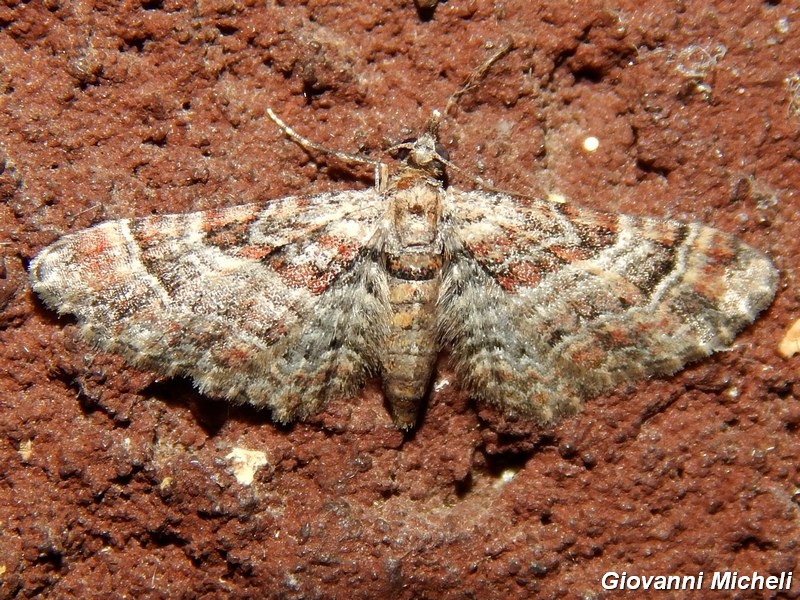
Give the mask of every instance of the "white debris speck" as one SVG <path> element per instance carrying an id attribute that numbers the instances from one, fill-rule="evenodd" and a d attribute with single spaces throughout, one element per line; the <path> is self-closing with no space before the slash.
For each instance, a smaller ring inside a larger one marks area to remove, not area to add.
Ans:
<path id="1" fill-rule="evenodd" d="M 254 479 L 255 472 L 261 467 L 268 464 L 266 455 L 263 451 L 246 449 L 236 447 L 225 457 L 233 463 L 233 473 L 239 483 L 243 485 L 251 485 Z"/>
<path id="2" fill-rule="evenodd" d="M 547 197 L 547 201 L 557 204 L 564 204 L 568 202 L 568 199 L 562 194 L 558 192 L 550 192 Z"/>
<path id="3" fill-rule="evenodd" d="M 494 484 L 494 488 L 498 489 L 504 486 L 513 480 L 518 473 L 518 469 L 509 468 L 503 471 L 502 472 Z"/>
<path id="4" fill-rule="evenodd" d="M 28 462 L 32 455 L 32 440 L 26 439 L 19 443 L 18 452 L 22 462 Z"/>
<path id="5" fill-rule="evenodd" d="M 790 327 L 779 344 L 778 351 L 783 358 L 789 358 L 800 352 L 800 319 L 797 319 Z"/>
<path id="6" fill-rule="evenodd" d="M 583 141 L 582 145 L 585 151 L 590 152 L 595 152 L 599 147 L 600 143 L 598 138 L 593 136 L 587 136 Z"/>
<path id="7" fill-rule="evenodd" d="M 450 380 L 446 378 L 443 378 L 437 381 L 436 381 L 433 387 L 434 391 L 438 392 L 447 387 L 450 385 Z"/>

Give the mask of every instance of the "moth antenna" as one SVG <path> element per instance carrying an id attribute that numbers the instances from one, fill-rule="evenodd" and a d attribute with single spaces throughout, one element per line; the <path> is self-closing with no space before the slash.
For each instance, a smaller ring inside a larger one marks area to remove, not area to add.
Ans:
<path id="1" fill-rule="evenodd" d="M 376 188 L 380 191 L 386 191 L 388 176 L 388 167 L 380 161 L 361 155 L 347 153 L 332 149 L 312 141 L 298 133 L 279 118 L 270 107 L 265 110 L 271 119 L 287 137 L 308 151 L 314 151 L 330 155 L 344 162 L 373 165 L 374 169 Z M 446 104 L 444 111 L 434 110 L 431 115 L 426 125 L 426 132 L 438 141 L 440 123 L 462 96 L 479 85 L 494 64 L 513 50 L 513 43 L 510 39 L 503 42 L 496 52 L 474 70 L 469 75 L 462 86 L 451 95 Z M 489 185 L 479 178 L 471 175 L 440 156 L 440 162 L 463 175 L 485 190 L 509 194 L 518 197 L 528 197 L 521 194 L 505 191 Z M 402 149 L 413 149 L 413 143 L 401 143 L 388 148 L 388 153 Z"/>
<path id="2" fill-rule="evenodd" d="M 362 155 L 346 153 L 341 151 L 335 150 L 312 141 L 298 133 L 279 118 L 269 106 L 266 111 L 271 120 L 277 125 L 283 134 L 309 152 L 314 151 L 324 154 L 330 155 L 344 162 L 350 163 L 365 164 L 372 165 L 374 169 L 375 184 L 379 191 L 384 191 L 386 187 L 386 182 L 388 178 L 388 167 L 380 161 Z"/>
<path id="3" fill-rule="evenodd" d="M 441 121 L 442 117 L 442 113 L 438 110 L 434 108 L 426 126 L 426 132 L 430 134 L 437 140 L 439 139 L 439 128 Z"/>
<path id="4" fill-rule="evenodd" d="M 322 153 L 331 155 L 345 162 L 376 165 L 381 162 L 362 155 L 347 153 L 329 148 L 308 139 L 298 133 L 279 118 L 271 108 L 267 108 L 266 112 L 286 136 L 302 147 L 308 150 L 313 150 Z"/>
<path id="5" fill-rule="evenodd" d="M 439 127 L 442 119 L 460 99 L 463 95 L 477 87 L 482 81 L 493 65 L 508 54 L 514 49 L 513 43 L 510 39 L 503 42 L 496 52 L 470 73 L 463 85 L 450 96 L 443 112 L 437 110 L 433 111 L 426 126 L 426 131 L 438 140 Z M 508 195 L 529 200 L 535 200 L 533 196 L 496 187 L 459 167 L 444 157 L 440 156 L 439 160 L 442 164 L 463 176 L 484 190 Z M 394 147 L 405 147 L 405 144 Z"/>
<path id="6" fill-rule="evenodd" d="M 460 99 L 463 95 L 477 87 L 485 77 L 488 72 L 495 63 L 511 52 L 514 48 L 512 40 L 508 39 L 501 44 L 496 52 L 477 68 L 472 71 L 460 88 L 451 95 L 446 104 L 443 114 L 448 115 L 451 109 Z"/>

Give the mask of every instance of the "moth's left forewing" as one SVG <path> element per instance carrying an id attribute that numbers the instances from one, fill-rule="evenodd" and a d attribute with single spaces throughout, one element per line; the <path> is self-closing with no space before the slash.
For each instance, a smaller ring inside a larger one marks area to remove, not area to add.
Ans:
<path id="1" fill-rule="evenodd" d="M 132 364 L 168 375 L 189 375 L 205 394 L 270 407 L 277 418 L 285 422 L 314 411 L 331 398 L 352 388 L 366 372 L 380 333 L 381 287 L 369 280 L 381 277 L 368 248 L 384 212 L 383 199 L 372 190 L 281 198 L 267 203 L 193 213 L 111 221 L 66 236 L 44 250 L 31 263 L 30 276 L 33 289 L 55 310 L 77 316 L 83 335 L 100 348 L 119 353 Z M 325 383 L 329 374 L 336 384 Z"/>
<path id="2" fill-rule="evenodd" d="M 774 268 L 764 255 L 730 235 L 700 224 L 602 213 L 571 205 L 518 200 L 502 194 L 451 191 L 447 221 L 450 226 L 453 261 L 445 268 L 445 293 L 440 304 L 443 339 L 453 347 L 453 355 L 465 379 L 475 393 L 503 407 L 547 421 L 576 409 L 581 399 L 606 391 L 616 384 L 675 371 L 687 363 L 723 348 L 772 301 L 778 279 Z M 484 290 L 477 293 L 462 274 L 467 272 Z M 480 301 L 481 292 L 492 299 L 487 304 Z"/>
<path id="3" fill-rule="evenodd" d="M 199 315 L 223 312 L 236 323 L 258 327 L 261 320 L 247 311 L 247 307 L 255 308 L 259 298 L 275 298 L 276 306 L 266 309 L 270 314 L 277 313 L 296 296 L 318 295 L 352 262 L 368 243 L 382 212 L 382 203 L 370 189 L 366 191 L 281 198 L 270 202 L 200 212 L 111 221 L 65 236 L 39 253 L 30 264 L 30 276 L 33 288 L 52 309 L 74 314 L 81 319 L 111 326 L 141 312 L 157 313 L 170 310 L 195 310 Z"/>

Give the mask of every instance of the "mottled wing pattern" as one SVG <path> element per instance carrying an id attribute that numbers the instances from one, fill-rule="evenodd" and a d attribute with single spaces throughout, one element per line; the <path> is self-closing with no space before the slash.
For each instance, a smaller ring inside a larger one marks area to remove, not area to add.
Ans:
<path id="1" fill-rule="evenodd" d="M 167 375 L 188 375 L 205 394 L 271 408 L 276 419 L 285 422 L 315 412 L 330 398 L 351 392 L 377 366 L 389 312 L 384 270 L 371 246 L 385 209 L 381 196 L 372 190 L 281 198 L 263 205 L 247 205 L 207 212 L 113 221 L 62 238 L 35 258 L 30 270 L 34 290 L 56 311 L 77 315 L 83 334 L 101 348 L 118 352 L 134 365 Z"/>
<path id="2" fill-rule="evenodd" d="M 546 422 L 577 410 L 581 401 L 619 384 L 658 374 L 671 374 L 686 364 L 723 348 L 771 302 L 777 283 L 777 273 L 765 256 L 730 235 L 700 224 L 601 213 L 566 204 L 521 201 L 499 194 L 450 190 L 443 228 L 447 256 L 439 305 L 439 328 L 443 343 L 451 345 L 456 367 L 467 389 L 496 406 Z"/>

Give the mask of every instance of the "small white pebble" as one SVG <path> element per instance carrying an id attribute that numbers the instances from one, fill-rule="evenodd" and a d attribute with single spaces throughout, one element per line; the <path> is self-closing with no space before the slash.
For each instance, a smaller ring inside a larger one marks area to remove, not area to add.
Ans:
<path id="1" fill-rule="evenodd" d="M 434 386 L 434 391 L 438 392 L 447 387 L 451 384 L 448 378 L 443 378 L 435 382 Z"/>
<path id="2" fill-rule="evenodd" d="M 28 462 L 32 455 L 32 440 L 26 439 L 21 441 L 18 448 L 18 452 L 22 462 Z"/>
<path id="3" fill-rule="evenodd" d="M 233 473 L 238 482 L 243 485 L 252 485 L 256 471 L 261 467 L 268 464 L 267 458 L 265 452 L 236 447 L 225 457 L 233 463 Z"/>
<path id="4" fill-rule="evenodd" d="M 599 147 L 600 144 L 599 139 L 593 136 L 588 136 L 590 137 L 585 138 L 582 145 L 583 145 L 584 150 L 588 152 L 592 152 L 596 151 Z"/>
<path id="5" fill-rule="evenodd" d="M 519 471 L 519 469 L 510 468 L 503 471 L 494 483 L 493 487 L 496 489 L 500 488 L 511 482 L 515 477 Z"/>

